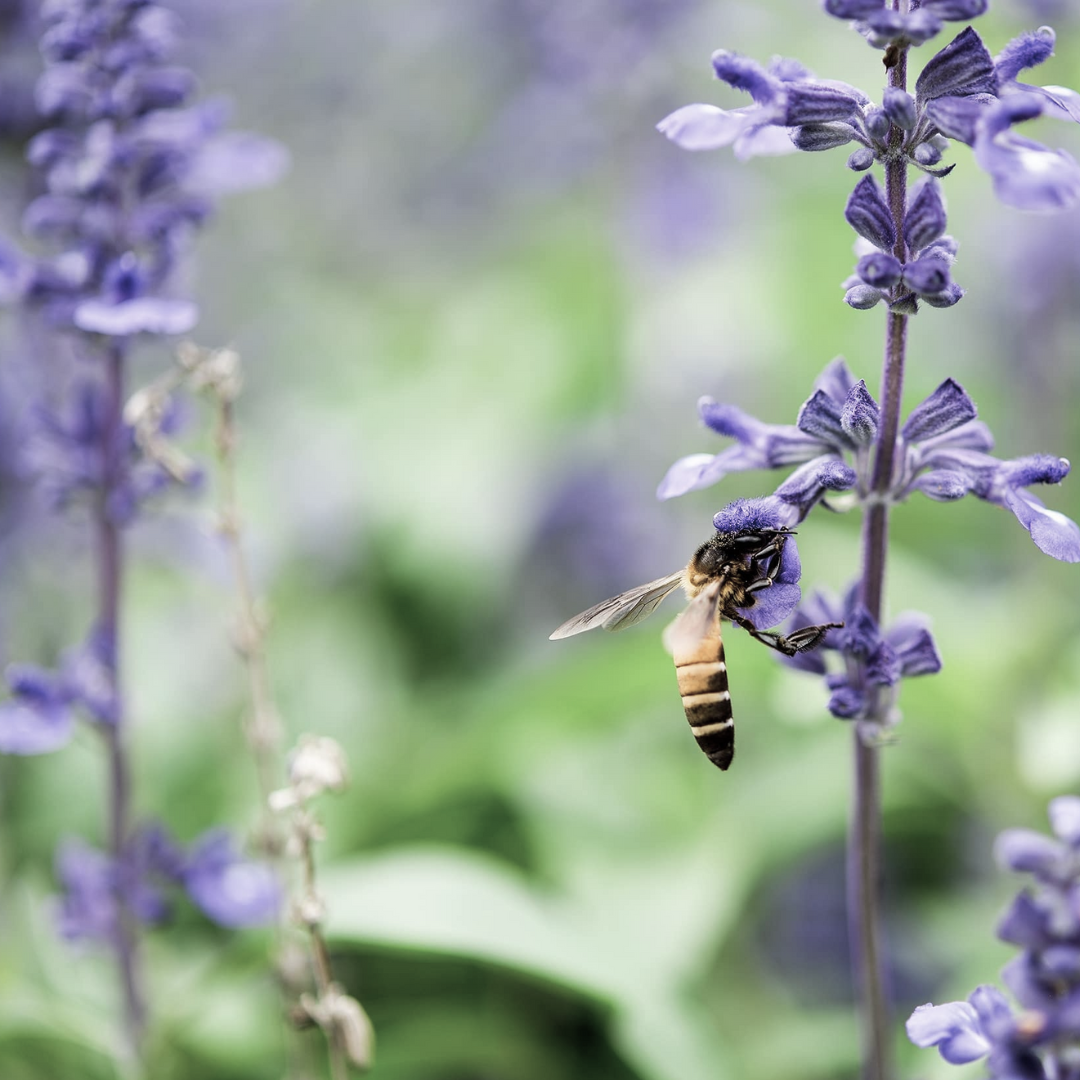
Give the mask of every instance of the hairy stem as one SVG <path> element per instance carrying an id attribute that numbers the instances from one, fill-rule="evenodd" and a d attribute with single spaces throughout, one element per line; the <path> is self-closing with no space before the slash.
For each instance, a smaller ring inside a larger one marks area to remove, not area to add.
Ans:
<path id="1" fill-rule="evenodd" d="M 123 573 L 122 533 L 113 516 L 110 497 L 120 482 L 124 444 L 123 404 L 124 388 L 124 354 L 121 345 L 112 345 L 106 357 L 107 412 L 103 438 L 103 484 L 96 511 L 98 546 L 99 604 L 97 629 L 98 641 L 110 680 L 115 704 L 115 722 L 102 728 L 106 741 L 109 776 L 108 791 L 108 822 L 109 850 L 115 866 L 122 867 L 131 829 L 130 814 L 131 785 L 119 668 L 120 608 Z M 117 923 L 114 943 L 124 1003 L 125 1031 L 128 1052 L 136 1061 L 140 1057 L 147 1012 L 143 994 L 135 921 L 121 889 L 117 891 Z"/>
<path id="2" fill-rule="evenodd" d="M 859 998 L 862 1051 L 863 1080 L 887 1080 L 892 1074 L 889 1003 L 884 978 L 881 949 L 881 800 L 879 747 L 866 744 L 857 725 L 854 735 L 854 789 L 848 848 L 849 923 L 856 985 Z M 882 619 L 888 543 L 889 508 L 887 498 L 895 468 L 907 340 L 907 315 L 888 312 L 881 396 L 881 419 L 874 460 L 870 501 L 863 526 L 863 571 L 860 590 L 862 602 L 879 626 Z M 903 263 L 907 255 L 902 226 L 907 200 L 907 163 L 899 152 L 904 134 L 894 125 L 890 138 L 891 157 L 886 164 L 886 197 L 896 229 L 895 256 Z M 900 51 L 897 63 L 889 69 L 889 86 L 907 90 L 907 50 Z M 889 701 L 879 696 L 877 710 L 889 708 Z"/>

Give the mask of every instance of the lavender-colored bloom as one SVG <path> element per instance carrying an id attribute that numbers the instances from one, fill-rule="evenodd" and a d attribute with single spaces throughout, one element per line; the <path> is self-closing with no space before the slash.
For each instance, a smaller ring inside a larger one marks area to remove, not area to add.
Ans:
<path id="1" fill-rule="evenodd" d="M 766 70 L 752 60 L 721 49 L 712 55 L 715 77 L 751 95 L 754 105 L 730 111 L 699 103 L 678 109 L 658 124 L 658 130 L 685 150 L 709 150 L 731 145 L 740 161 L 756 155 L 788 153 L 797 148 L 824 149 L 850 142 L 856 133 L 846 122 L 853 120 L 867 98 L 853 87 L 815 79 L 809 71 L 793 60 L 778 58 Z M 789 139 L 786 128 L 809 127 L 803 148 Z"/>
<path id="2" fill-rule="evenodd" d="M 977 163 L 991 175 L 998 198 L 1009 205 L 1036 211 L 1058 210 L 1080 204 L 1080 167 L 1065 151 L 1055 151 L 1012 133 L 1012 125 L 1042 113 L 1064 120 L 1080 121 L 1080 94 L 1063 87 L 1035 87 L 1016 81 L 1019 71 L 1043 62 L 1053 51 L 1054 35 L 1048 27 L 1013 40 L 995 61 L 978 34 L 969 26 L 927 61 L 916 82 L 914 97 L 895 87 L 886 90 L 881 108 L 848 84 L 817 79 L 794 61 L 775 61 L 769 69 L 724 50 L 713 55 L 716 76 L 753 96 L 754 105 L 730 112 L 706 105 L 692 105 L 676 111 L 659 124 L 660 131 L 686 149 L 712 149 L 733 144 L 738 158 L 787 150 L 781 136 L 785 130 L 794 148 L 812 152 L 832 149 L 854 141 L 862 145 L 849 156 L 848 166 L 859 172 L 902 155 L 910 165 L 941 179 L 955 166 L 938 166 L 952 139 L 972 145 Z M 941 28 L 942 19 L 966 19 L 985 10 L 985 0 L 927 0 L 917 10 L 903 14 L 871 0 L 826 0 L 828 12 L 853 20 L 876 46 L 919 44 Z M 856 230 L 881 250 L 891 249 L 892 218 L 873 179 L 865 176 L 849 200 L 846 217 Z M 914 297 L 921 294 L 932 306 L 949 307 L 963 294 L 950 282 L 937 291 L 920 293 L 913 285 L 899 295 L 885 296 L 897 313 L 915 313 Z M 875 305 L 874 293 L 852 282 L 847 302 L 861 310 Z"/>
<path id="3" fill-rule="evenodd" d="M 941 659 L 929 629 L 928 619 L 919 612 L 901 614 L 883 633 L 859 599 L 857 582 L 841 600 L 825 592 L 817 592 L 795 610 L 788 633 L 810 625 L 832 622 L 843 623 L 843 628 L 830 630 L 817 650 L 784 659 L 793 667 L 824 678 L 831 695 L 828 706 L 833 715 L 841 719 L 859 721 L 867 735 L 875 735 L 900 719 L 894 705 L 899 679 L 937 673 L 941 667 Z M 832 671 L 826 657 L 831 652 L 839 653 L 842 663 Z M 876 717 L 880 721 L 871 729 L 866 722 Z M 891 701 L 883 707 L 882 695 L 890 695 Z"/>
<path id="4" fill-rule="evenodd" d="M 712 485 L 730 472 L 801 465 L 770 497 L 784 506 L 785 524 L 796 524 L 827 492 L 854 490 L 858 499 L 865 500 L 870 492 L 869 462 L 858 451 L 875 428 L 878 407 L 862 382 L 856 383 L 843 360 L 835 360 L 815 382 L 815 393 L 802 405 L 796 426 L 770 425 L 705 397 L 699 403 L 699 413 L 706 424 L 718 433 L 735 438 L 738 443 L 716 455 L 695 454 L 674 463 L 657 489 L 662 500 Z M 1045 454 L 1004 461 L 990 455 L 994 438 L 977 417 L 976 407 L 961 386 L 949 378 L 912 412 L 900 431 L 897 472 L 886 497 L 898 503 L 918 491 L 937 501 L 952 501 L 970 494 L 1011 511 L 1042 551 L 1061 561 L 1080 562 L 1080 527 L 1060 513 L 1047 508 L 1026 489 L 1037 483 L 1059 484 L 1069 472 L 1068 461 Z"/>
<path id="5" fill-rule="evenodd" d="M 43 406 L 34 409 L 23 457 L 27 470 L 37 481 L 42 494 L 50 505 L 60 507 L 83 495 L 92 495 L 100 489 L 105 477 L 104 450 L 108 408 L 105 387 L 97 379 L 82 377 L 70 390 L 68 400 L 55 409 Z M 132 428 L 125 424 L 120 438 L 124 454 L 115 471 L 107 501 L 111 518 L 120 525 L 129 522 L 140 505 L 180 481 L 159 463 L 147 457 L 139 446 Z M 174 410 L 163 419 L 162 432 L 168 434 L 176 432 L 180 417 Z M 189 483 L 197 481 L 197 474 L 183 479 Z"/>
<path id="6" fill-rule="evenodd" d="M 906 1024 L 909 1037 L 918 1047 L 936 1046 L 944 1059 L 953 1064 L 964 1064 L 985 1057 L 989 1076 L 1000 1080 L 1071 1076 L 1066 1064 L 1075 1059 L 1080 1046 L 1080 920 L 1076 902 L 1080 894 L 1080 797 L 1066 796 L 1051 801 L 1049 815 L 1056 839 L 1028 830 L 1008 829 L 999 836 L 995 849 L 999 861 L 1009 869 L 1034 875 L 1034 888 L 1019 893 L 998 924 L 998 936 L 1023 950 L 1002 972 L 1004 982 L 1022 1007 L 1018 1013 L 1000 991 L 990 985 L 977 988 L 966 1002 L 920 1006 Z"/>
<path id="7" fill-rule="evenodd" d="M 211 830 L 196 841 L 187 853 L 159 823 L 138 829 L 128 841 L 119 860 L 76 839 L 64 841 L 57 854 L 57 875 L 63 890 L 57 915 L 61 935 L 69 939 L 110 943 L 116 938 L 121 897 L 124 909 L 147 926 L 162 922 L 172 911 L 165 889 L 183 887 L 210 918 L 224 926 L 236 928 L 261 925 L 274 919 L 281 902 L 280 884 L 267 866 L 240 858 L 227 831 Z"/>
<path id="8" fill-rule="evenodd" d="M 26 211 L 26 228 L 35 235 L 63 245 L 65 256 L 80 256 L 83 269 L 78 276 L 57 276 L 50 259 L 30 259 L 24 276 L 24 297 L 43 307 L 52 320 L 111 337 L 125 337 L 135 333 L 174 334 L 188 331 L 195 321 L 194 307 L 160 295 L 193 227 L 207 219 L 216 196 L 273 182 L 285 168 L 285 153 L 278 145 L 254 135 L 223 131 L 227 111 L 221 102 L 189 103 L 195 83 L 190 73 L 165 63 L 175 43 L 175 16 L 154 3 L 72 1 L 47 7 L 42 50 L 46 64 L 36 92 L 40 111 L 56 123 L 32 141 L 28 157 L 43 174 L 46 191 Z M 113 285 L 123 263 L 139 266 L 124 295 L 117 295 Z"/>
<path id="9" fill-rule="evenodd" d="M 115 876 L 112 861 L 106 853 L 91 847 L 81 840 L 69 839 L 60 844 L 56 858 L 56 873 L 63 890 L 57 914 L 58 931 L 64 938 L 74 941 L 82 940 L 108 942 L 114 938 L 116 927 Z"/>
<path id="10" fill-rule="evenodd" d="M 27 665 L 13 665 L 5 675 L 13 697 L 0 704 L 0 754 L 33 755 L 52 752 L 65 746 L 73 736 L 75 719 L 68 690 L 56 673 Z"/>
<path id="11" fill-rule="evenodd" d="M 271 868 L 265 864 L 245 859 L 237 852 L 231 836 L 225 830 L 212 830 L 198 839 L 189 854 L 183 872 L 183 883 L 189 895 L 205 914 L 220 925 L 231 928 L 253 927 L 273 923 L 282 903 L 281 885 Z"/>

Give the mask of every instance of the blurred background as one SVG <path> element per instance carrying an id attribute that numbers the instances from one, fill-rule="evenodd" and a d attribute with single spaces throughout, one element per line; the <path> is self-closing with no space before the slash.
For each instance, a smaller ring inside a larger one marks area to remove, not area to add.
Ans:
<path id="1" fill-rule="evenodd" d="M 236 124 L 274 136 L 291 150 L 293 170 L 277 188 L 233 200 L 201 239 L 189 282 L 203 309 L 199 343 L 237 346 L 245 361 L 241 493 L 251 553 L 270 608 L 272 673 L 289 731 L 331 734 L 349 753 L 352 787 L 323 805 L 328 837 L 321 852 L 336 970 L 376 1024 L 378 1080 L 836 1080 L 857 1075 L 857 1044 L 847 969 L 843 868 L 852 732 L 825 712 L 825 689 L 733 630 L 726 638 L 740 749 L 730 774 L 709 767 L 687 730 L 660 631 L 676 609 L 624 634 L 548 642 L 550 629 L 594 601 L 682 566 L 726 501 L 773 490 L 777 475 L 745 474 L 672 503 L 655 502 L 654 487 L 675 458 L 725 445 L 697 422 L 695 400 L 706 393 L 772 422 L 792 423 L 818 372 L 838 353 L 878 393 L 884 319 L 840 302 L 855 239 L 841 214 L 853 181 L 841 151 L 736 164 L 729 153 L 686 155 L 657 135 L 655 122 L 688 101 L 743 104 L 711 78 L 710 52 L 721 45 L 764 60 L 777 53 L 880 94 L 881 55 L 808 0 L 229 0 L 177 0 L 204 90 L 233 98 Z M 895 513 L 888 607 L 929 612 L 946 668 L 903 687 L 904 722 L 884 758 L 888 927 L 899 1022 L 915 1004 L 962 997 L 1012 955 L 992 937 L 998 913 L 1016 885 L 993 869 L 991 839 L 1006 824 L 1044 828 L 1047 798 L 1080 789 L 1080 585 L 1075 568 L 1044 557 L 1008 512 L 972 499 L 945 506 L 918 497 Z M 125 615 L 140 815 L 163 817 L 185 841 L 218 822 L 244 831 L 256 818 L 254 777 L 238 731 L 246 683 L 228 639 L 234 603 L 214 522 L 212 485 L 138 525 Z M 911 408 L 948 375 L 967 387 L 1007 458 L 1040 451 L 1080 458 L 1080 213 L 1037 219 L 1000 206 L 964 148 L 945 187 L 966 298 L 953 311 L 923 310 L 913 324 L 905 403 Z M 87 731 L 63 754 L 0 760 L 0 1075 L 6 1080 L 97 1080 L 118 1075 L 105 1050 L 115 996 L 110 958 L 57 942 L 49 911 L 56 839 L 74 832 L 101 840 L 102 762 Z M 279 1077 L 282 1046 L 262 934 L 226 934 L 186 909 L 148 945 L 159 1042 L 155 1080 Z M 0 452 L 0 655 L 46 663 L 86 629 L 92 600 L 84 522 L 43 516 L 11 465 L 14 424 L 7 422 Z M 21 150 L 34 125 L 31 90 L 38 63 L 25 3 L 0 4 L 1 210 L 10 236 L 33 186 Z M 977 27 L 994 54 L 1019 31 L 1055 17 L 1058 53 L 1031 81 L 1080 86 L 1080 27 L 1074 5 L 999 0 Z M 859 519 L 816 511 L 799 533 L 805 587 L 843 588 L 857 571 Z M 903 1075 L 933 1078 L 960 1073 L 898 1039 Z M 1080 154 L 1080 132 L 1042 121 L 1032 136 Z M 1076 479 L 1044 494 L 1050 506 L 1080 519 Z M 210 460 L 206 417 L 191 409 L 189 448 Z M 1 376 L 7 420 L 27 407 L 14 378 Z M 9 326 L 4 361 L 33 364 Z M 170 359 L 150 349 L 139 362 L 147 381 Z"/>

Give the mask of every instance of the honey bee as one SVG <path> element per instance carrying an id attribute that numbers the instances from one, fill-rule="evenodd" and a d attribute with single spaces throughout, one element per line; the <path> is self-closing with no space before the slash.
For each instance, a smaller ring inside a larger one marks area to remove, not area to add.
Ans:
<path id="1" fill-rule="evenodd" d="M 786 636 L 757 628 L 741 611 L 753 607 L 755 593 L 773 585 L 790 529 L 760 529 L 718 533 L 699 547 L 685 568 L 599 603 L 565 622 L 549 636 L 557 640 L 597 627 L 618 632 L 647 618 L 666 597 L 682 586 L 691 603 L 665 633 L 665 643 L 673 655 L 684 711 L 699 747 L 716 767 L 726 771 L 734 757 L 734 725 L 720 621 L 727 618 L 765 645 L 789 656 L 818 645 L 826 632 L 843 624 L 831 623 L 806 626 Z"/>

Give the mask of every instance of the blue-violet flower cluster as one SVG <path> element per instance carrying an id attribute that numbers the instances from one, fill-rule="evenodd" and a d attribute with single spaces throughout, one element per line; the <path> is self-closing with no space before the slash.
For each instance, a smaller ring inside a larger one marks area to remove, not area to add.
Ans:
<path id="1" fill-rule="evenodd" d="M 995 853 L 1002 867 L 1031 875 L 1032 884 L 1017 896 L 998 924 L 997 935 L 1003 941 L 1019 947 L 1022 952 L 1003 969 L 1002 979 L 1020 1007 L 1017 1011 L 1002 992 L 992 985 L 981 985 L 964 1001 L 918 1007 L 907 1022 L 908 1037 L 919 1047 L 936 1046 L 946 1062 L 959 1065 L 985 1058 L 989 1076 L 999 1080 L 1044 1080 L 1076 1077 L 1080 1058 L 1080 797 L 1066 796 L 1051 801 L 1048 811 L 1054 838 L 1026 829 L 1008 829 L 998 837 Z"/>
<path id="2" fill-rule="evenodd" d="M 822 151 L 857 143 L 846 164 L 857 172 L 900 159 L 938 178 L 947 175 L 956 165 L 939 166 L 952 140 L 973 148 L 976 163 L 991 176 L 996 194 L 1006 204 L 1026 210 L 1050 211 L 1080 205 L 1080 165 L 1064 150 L 1052 150 L 1013 132 L 1013 126 L 1041 115 L 1080 123 L 1080 93 L 1060 86 L 1035 86 L 1017 81 L 1021 72 L 1044 63 L 1054 52 L 1055 34 L 1048 26 L 1015 38 L 994 59 L 976 31 L 968 27 L 927 62 L 916 82 L 914 96 L 894 86 L 884 90 L 880 105 L 856 87 L 835 80 L 819 79 L 797 61 L 778 57 L 766 68 L 751 59 L 720 49 L 711 58 L 716 78 L 750 95 L 754 104 L 731 111 L 700 103 L 678 109 L 658 124 L 659 130 L 683 149 L 706 150 L 732 145 L 738 158 L 803 150 Z M 920 44 L 941 29 L 941 19 L 966 19 L 985 11 L 986 1 L 928 0 L 917 10 L 903 14 L 887 9 L 883 0 L 826 0 L 829 13 L 852 19 L 876 46 Z"/>

